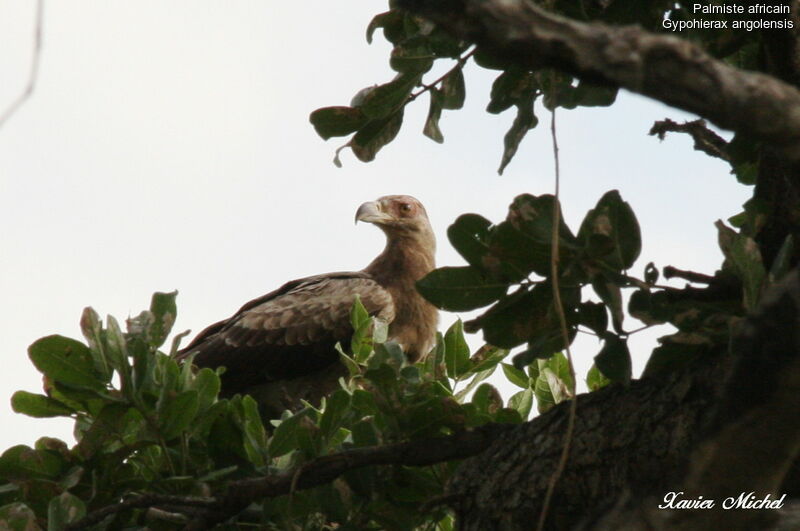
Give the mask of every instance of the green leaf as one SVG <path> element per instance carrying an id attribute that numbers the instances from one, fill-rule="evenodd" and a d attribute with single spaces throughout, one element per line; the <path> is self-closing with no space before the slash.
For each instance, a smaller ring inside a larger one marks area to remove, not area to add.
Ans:
<path id="1" fill-rule="evenodd" d="M 564 245 L 574 245 L 576 238 L 565 223 L 559 202 L 552 194 L 545 194 L 537 196 L 529 194 L 522 194 L 515 197 L 509 208 L 507 220 L 512 226 L 533 240 L 545 243 L 550 243 L 552 239 L 554 209 L 559 209 L 559 238 Z"/>
<path id="2" fill-rule="evenodd" d="M 444 143 L 444 138 L 439 127 L 439 123 L 443 106 L 443 99 L 442 94 L 437 88 L 433 88 L 429 91 L 430 97 L 430 103 L 429 110 L 423 130 L 423 134 L 438 143 Z"/>
<path id="3" fill-rule="evenodd" d="M 15 502 L 0 507 L 0 526 L 4 529 L 11 531 L 42 531 L 39 525 L 35 514 L 31 508 L 24 504 L 19 502 Z"/>
<path id="4" fill-rule="evenodd" d="M 488 305 L 503 296 L 508 286 L 484 278 L 481 272 L 471 267 L 443 267 L 433 271 L 417 282 L 417 289 L 429 302 L 442 309 L 449 311 L 467 311 Z"/>
<path id="5" fill-rule="evenodd" d="M 360 297 L 356 294 L 350 314 L 350 323 L 354 330 L 350 344 L 350 349 L 353 354 L 354 360 L 358 363 L 363 363 L 368 358 L 372 351 L 372 342 L 371 331 L 372 321 L 366 309 L 361 302 Z"/>
<path id="6" fill-rule="evenodd" d="M 332 137 L 345 136 L 350 134 L 358 130 L 365 125 L 369 120 L 360 109 L 346 106 L 332 106 L 315 110 L 310 115 L 309 119 L 315 130 L 320 137 L 326 140 Z"/>
<path id="7" fill-rule="evenodd" d="M 159 427 L 162 435 L 165 440 L 169 440 L 181 434 L 195 419 L 199 405 L 198 391 L 194 390 L 188 390 L 177 394 L 174 398 L 169 399 L 164 402 L 164 406 L 159 410 Z"/>
<path id="8" fill-rule="evenodd" d="M 576 322 L 587 327 L 600 336 L 607 330 L 608 324 L 608 316 L 605 304 L 587 301 L 578 305 L 577 309 Z"/>
<path id="9" fill-rule="evenodd" d="M 245 451 L 249 459 L 255 466 L 260 467 L 265 465 L 268 461 L 269 457 L 266 452 L 267 448 L 267 436 L 258 409 L 258 405 L 254 399 L 249 395 L 245 395 L 241 400 L 242 410 L 242 423 L 244 430 L 244 445 Z"/>
<path id="10" fill-rule="evenodd" d="M 278 425 L 269 441 L 268 448 L 270 456 L 274 458 L 287 454 L 297 448 L 297 437 L 298 427 L 303 417 L 308 416 L 309 409 L 304 409 L 299 412 L 281 421 Z"/>
<path id="11" fill-rule="evenodd" d="M 492 223 L 487 219 L 477 214 L 468 213 L 460 216 L 448 228 L 447 233 L 450 243 L 469 264 L 483 270 L 489 264 L 485 264 L 489 251 L 488 240 Z"/>
<path id="12" fill-rule="evenodd" d="M 529 387 L 511 396 L 508 402 L 508 407 L 517 411 L 518 411 L 523 421 L 528 419 L 528 417 L 532 408 L 533 400 L 533 390 Z"/>
<path id="13" fill-rule="evenodd" d="M 48 508 L 48 531 L 59 531 L 65 528 L 67 524 L 74 523 L 86 515 L 86 506 L 82 500 L 69 492 L 64 492 L 60 495 L 51 499 Z"/>
<path id="14" fill-rule="evenodd" d="M 401 73 L 420 74 L 427 72 L 433 64 L 434 56 L 426 40 L 416 38 L 403 41 L 395 45 L 391 53 L 390 60 L 390 67 L 394 70 Z"/>
<path id="15" fill-rule="evenodd" d="M 94 368 L 94 360 L 87 346 L 75 340 L 58 335 L 51 335 L 38 340 L 29 347 L 28 352 L 30 358 L 36 368 L 50 379 L 81 387 L 100 390 L 104 388 L 104 382 Z"/>
<path id="16" fill-rule="evenodd" d="M 139 440 L 148 439 L 152 440 L 152 436 L 143 434 L 147 424 L 140 413 L 124 404 L 107 404 L 100 411 L 82 431 L 78 438 L 79 442 L 75 449 L 76 453 L 86 460 L 93 458 L 96 454 L 113 452 L 121 448 L 122 444 L 132 444 Z"/>
<path id="17" fill-rule="evenodd" d="M 588 247 L 593 235 L 599 235 L 609 238 L 612 244 L 610 252 L 604 256 L 603 261 L 615 270 L 625 270 L 631 267 L 640 254 L 641 248 L 641 236 L 638 222 L 629 204 L 623 200 L 617 190 L 612 190 L 603 195 L 594 208 L 588 212 L 581 225 L 577 238 Z"/>
<path id="18" fill-rule="evenodd" d="M 592 288 L 608 308 L 611 314 L 614 329 L 618 334 L 623 332 L 622 326 L 624 318 L 624 313 L 622 303 L 622 296 L 620 286 L 611 280 L 602 272 L 593 276 L 591 280 Z"/>
<path id="19" fill-rule="evenodd" d="M 345 366 L 348 370 L 349 377 L 352 377 L 360 374 L 361 370 L 360 365 L 342 349 L 341 344 L 337 343 L 335 346 L 336 351 L 339 353 L 340 360 Z"/>
<path id="20" fill-rule="evenodd" d="M 509 207 L 508 214 L 505 221 L 490 229 L 487 243 L 489 247 L 489 255 L 482 257 L 482 266 L 497 276 L 514 282 L 525 278 L 532 272 L 548 278 L 551 274 L 552 228 L 554 209 L 558 208 L 560 214 L 560 206 L 552 195 L 535 196 L 528 194 L 523 194 L 516 197 Z M 559 215 L 559 254 L 561 263 L 567 264 L 577 252 L 576 239 L 563 220 L 563 215 Z"/>
<path id="21" fill-rule="evenodd" d="M 559 321 L 554 310 L 552 287 L 549 281 L 542 281 L 529 290 L 521 289 L 509 296 L 504 297 L 482 315 L 471 321 L 465 322 L 465 330 L 472 332 L 482 329 L 484 342 L 498 347 L 510 349 L 525 343 L 532 343 L 543 355 L 547 356 L 565 347 Z M 561 289 L 561 298 L 565 311 L 568 315 L 578 302 L 579 289 L 571 287 Z M 574 326 L 570 326 L 567 333 L 574 338 Z"/>
<path id="22" fill-rule="evenodd" d="M 372 19 L 367 28 L 366 33 L 367 42 L 371 45 L 374 33 L 378 28 L 383 28 L 386 39 L 393 43 L 397 42 L 405 37 L 405 33 L 403 25 L 404 19 L 403 13 L 396 10 L 391 10 L 377 15 Z"/>
<path id="23" fill-rule="evenodd" d="M 504 221 L 492 228 L 488 243 L 491 253 L 483 259 L 484 269 L 492 273 L 492 277 L 513 283 L 526 279 L 532 271 L 538 275 L 546 277 L 550 275 L 551 244 L 534 240 L 519 231 L 509 221 Z"/>
<path id="24" fill-rule="evenodd" d="M 538 118 L 535 116 L 533 108 L 533 96 L 530 101 L 522 102 L 517 104 L 517 115 L 511 127 L 506 134 L 504 138 L 504 150 L 498 172 L 501 176 L 506 167 L 514 157 L 521 142 L 529 130 L 535 127 L 538 123 Z"/>
<path id="25" fill-rule="evenodd" d="M 766 273 L 758 246 L 752 238 L 741 234 L 737 234 L 727 256 L 736 271 L 737 275 L 742 281 L 744 289 L 744 307 L 751 312 L 757 305 L 766 277 Z"/>
<path id="26" fill-rule="evenodd" d="M 493 83 L 490 96 L 490 101 L 487 107 L 487 112 L 495 114 L 501 113 L 514 105 L 525 101 L 529 101 L 536 88 L 536 82 L 532 74 L 526 70 L 514 67 L 512 67 L 500 75 Z"/>
<path id="27" fill-rule="evenodd" d="M 535 383 L 534 392 L 537 399 L 537 406 L 540 413 L 544 413 L 552 407 L 565 399 L 568 395 L 568 391 L 563 381 L 559 379 L 551 369 L 547 368 L 543 368 Z"/>
<path id="28" fill-rule="evenodd" d="M 764 199 L 753 197 L 746 201 L 743 206 L 745 210 L 737 215 L 731 217 L 729 220 L 733 226 L 739 228 L 741 233 L 748 236 L 753 237 L 759 234 L 772 214 L 773 209 L 773 205 Z"/>
<path id="29" fill-rule="evenodd" d="M 355 295 L 353 304 L 350 313 L 350 322 L 353 329 L 358 330 L 369 325 L 370 318 L 369 314 L 360 299 L 360 295 Z"/>
<path id="30" fill-rule="evenodd" d="M 605 377 L 600 371 L 594 363 L 587 374 L 586 381 L 587 386 L 590 391 L 595 391 L 600 389 L 611 383 L 611 380 Z"/>
<path id="31" fill-rule="evenodd" d="M 0 457 L 0 477 L 9 480 L 26 480 L 34 478 L 39 479 L 56 479 L 64 469 L 65 464 L 60 456 L 50 451 L 33 449 L 25 445 L 16 445 L 6 450 Z"/>
<path id="32" fill-rule="evenodd" d="M 469 358 L 470 352 L 463 334 L 463 323 L 459 318 L 447 331 L 444 337 L 445 349 L 445 362 L 448 376 L 453 379 L 458 380 L 462 374 L 468 371 L 470 366 Z"/>
<path id="33" fill-rule="evenodd" d="M 421 375 L 420 371 L 417 367 L 413 366 L 405 366 L 400 371 L 400 375 L 405 381 L 407 383 L 411 385 L 418 385 L 421 381 Z"/>
<path id="34" fill-rule="evenodd" d="M 471 403 L 477 406 L 479 412 L 484 412 L 491 415 L 500 410 L 503 406 L 501 395 L 495 387 L 487 383 L 483 383 L 478 387 L 473 396 Z"/>
<path id="35" fill-rule="evenodd" d="M 497 365 L 493 365 L 487 369 L 475 372 L 473 378 L 469 382 L 466 387 L 458 392 L 454 396 L 457 401 L 461 401 L 474 389 L 482 382 L 491 376 L 496 369 Z"/>
<path id="36" fill-rule="evenodd" d="M 401 108 L 394 113 L 384 118 L 372 120 L 359 130 L 348 144 L 357 158 L 363 162 L 369 162 L 373 160 L 380 149 L 392 141 L 396 136 L 400 130 L 403 120 L 403 108 Z"/>
<path id="37" fill-rule="evenodd" d="M 217 399 L 221 386 L 220 377 L 211 368 L 203 368 L 198 371 L 194 378 L 193 387 L 197 392 L 198 396 L 198 412 L 203 412 L 209 408 Z"/>
<path id="38" fill-rule="evenodd" d="M 471 367 L 470 372 L 474 373 L 487 370 L 488 369 L 493 369 L 509 354 L 509 350 L 499 348 L 488 344 L 481 346 L 470 359 Z"/>
<path id="39" fill-rule="evenodd" d="M 109 362 L 120 375 L 121 385 L 123 392 L 130 391 L 132 379 L 131 367 L 128 358 L 127 346 L 125 337 L 117 321 L 114 317 L 109 315 L 106 320 L 107 321 L 106 340 L 106 352 Z"/>
<path id="40" fill-rule="evenodd" d="M 405 362 L 406 358 L 400 345 L 392 340 L 385 343 L 375 345 L 375 355 L 370 358 L 367 365 L 370 369 L 379 367 L 380 365 L 385 364 L 395 370 L 399 370 Z"/>
<path id="41" fill-rule="evenodd" d="M 757 305 L 767 274 L 763 264 L 761 254 L 757 244 L 752 238 L 742 233 L 736 233 L 719 219 L 715 224 L 718 230 L 718 241 L 721 249 L 726 258 L 725 264 L 731 266 L 736 274 L 742 282 L 744 290 L 744 307 L 751 312 Z"/>
<path id="42" fill-rule="evenodd" d="M 88 343 L 91 355 L 94 361 L 95 370 L 102 375 L 104 380 L 110 380 L 112 375 L 112 369 L 106 356 L 105 350 L 104 333 L 99 316 L 91 307 L 86 307 L 83 312 L 81 317 L 80 324 L 82 332 Z"/>
<path id="43" fill-rule="evenodd" d="M 461 109 L 465 101 L 465 83 L 462 68 L 457 68 L 450 71 L 443 79 L 441 89 L 443 96 L 443 108 L 451 110 Z"/>
<path id="44" fill-rule="evenodd" d="M 632 375 L 632 366 L 630 353 L 627 346 L 627 341 L 612 333 L 608 332 L 603 335 L 604 344 L 601 350 L 594 358 L 595 364 L 602 374 L 612 381 L 626 384 L 630 382 Z"/>
<path id="45" fill-rule="evenodd" d="M 177 291 L 167 293 L 157 292 L 153 294 L 150 307 L 150 311 L 154 317 L 154 321 L 151 326 L 148 332 L 149 345 L 156 348 L 161 346 L 168 336 L 177 317 L 177 306 L 175 301 L 178 293 Z"/>
<path id="46" fill-rule="evenodd" d="M 341 426 L 350 406 L 351 400 L 351 396 L 340 388 L 328 397 L 320 421 L 319 425 L 321 436 L 327 440 L 334 436 Z"/>
<path id="47" fill-rule="evenodd" d="M 555 405 L 571 396 L 572 380 L 569 369 L 568 361 L 562 352 L 554 354 L 549 360 L 537 360 L 538 373 L 536 379 L 534 387 L 534 394 L 537 400 L 537 407 L 540 413 L 543 413 Z"/>
<path id="48" fill-rule="evenodd" d="M 17 391 L 12 395 L 11 402 L 12 408 L 15 412 L 24 414 L 32 417 L 41 418 L 63 416 L 69 416 L 73 414 L 74 410 L 59 401 L 43 395 L 35 394 L 24 391 Z"/>
<path id="49" fill-rule="evenodd" d="M 372 120 L 377 120 L 386 118 L 395 113 L 402 104 L 405 103 L 413 88 L 419 80 L 419 74 L 399 74 L 393 81 L 375 87 L 364 96 L 363 101 L 358 107 L 366 117 Z"/>
<path id="50" fill-rule="evenodd" d="M 526 389 L 530 387 L 530 381 L 528 376 L 521 370 L 510 364 L 501 363 L 505 375 L 508 380 L 515 385 L 521 388 Z"/>
<path id="51" fill-rule="evenodd" d="M 378 317 L 373 317 L 371 321 L 372 321 L 372 343 L 384 343 L 388 341 L 389 324 L 386 320 Z"/>

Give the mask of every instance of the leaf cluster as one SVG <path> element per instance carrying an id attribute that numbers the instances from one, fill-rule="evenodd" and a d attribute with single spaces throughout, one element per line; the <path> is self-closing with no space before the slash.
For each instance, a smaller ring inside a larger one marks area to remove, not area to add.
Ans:
<path id="1" fill-rule="evenodd" d="M 356 94 L 349 106 L 335 106 L 320 108 L 311 113 L 310 120 L 317 133 L 326 140 L 332 137 L 353 135 L 348 142 L 337 150 L 334 163 L 340 167 L 339 151 L 348 146 L 360 161 L 371 162 L 380 149 L 392 141 L 401 130 L 405 107 L 426 92 L 430 95 L 428 112 L 422 133 L 439 144 L 445 140 L 439 124 L 443 110 L 457 110 L 463 107 L 466 96 L 464 67 L 471 58 L 480 67 L 502 71 L 494 81 L 486 111 L 497 115 L 511 108 L 516 108 L 516 115 L 505 137 L 499 172 L 503 171 L 512 159 L 525 135 L 539 123 L 534 111 L 536 100 L 541 97 L 546 108 L 552 109 L 558 106 L 569 109 L 581 106 L 609 106 L 616 100 L 616 88 L 575 80 L 571 77 L 551 70 L 529 71 L 510 65 L 480 49 L 470 49 L 469 43 L 455 39 L 431 22 L 403 11 L 390 3 L 390 10 L 375 16 L 367 28 L 367 41 L 371 43 L 378 28 L 393 46 L 389 61 L 390 67 L 397 73 L 392 81 L 362 89 Z M 425 81 L 426 74 L 433 70 L 440 71 L 440 62 L 449 63 L 449 68 L 432 81 Z"/>
<path id="2" fill-rule="evenodd" d="M 528 375 L 502 362 L 509 351 L 488 345 L 471 355 L 459 320 L 440 336 L 427 359 L 410 366 L 400 346 L 387 340 L 387 323 L 370 317 L 357 298 L 350 316 L 354 331 L 349 352 L 338 349 L 349 374 L 321 404 L 308 404 L 267 423 L 260 417 L 258 404 L 249 396 L 219 399 L 222 370 L 197 369 L 159 350 L 169 333 L 176 316 L 175 293 L 156 293 L 149 310 L 128 321 L 125 333 L 110 315 L 103 324 L 94 310 L 86 308 L 81 319 L 84 341 L 53 335 L 34 342 L 28 351 L 32 361 L 45 377 L 45 394 L 17 391 L 11 400 L 15 411 L 34 417 L 72 417 L 77 443 L 70 449 L 65 442 L 44 436 L 32 447 L 18 445 L 0 455 L 0 520 L 11 529 L 63 529 L 92 514 L 92 529 L 179 529 L 193 517 L 190 499 L 211 505 L 241 480 L 294 474 L 316 459 L 354 449 L 449 435 L 490 423 L 519 423 L 527 420 L 536 396 L 541 410 L 565 398 L 563 357 L 530 368 Z M 424 467 L 363 467 L 315 488 L 256 501 L 227 524 L 232 528 L 253 525 L 276 528 L 413 529 L 434 521 L 438 529 L 451 529 L 453 519 L 444 508 L 421 513 L 420 506 L 440 495 L 456 463 L 442 463 Z M 505 402 L 486 379 L 500 366 L 522 390 Z M 116 506 L 121 502 L 148 495 L 177 499 L 169 506 Z M 117 507 L 98 518 L 96 511 Z M 177 351 L 178 335 L 170 351 Z"/>
<path id="3" fill-rule="evenodd" d="M 615 190 L 604 195 L 585 217 L 576 235 L 564 222 L 561 215 L 558 229 L 553 228 L 554 210 L 561 207 L 552 195 L 520 195 L 511 203 L 506 220 L 496 224 L 477 214 L 463 214 L 448 228 L 448 238 L 453 246 L 467 262 L 467 266 L 436 269 L 418 282 L 418 290 L 433 304 L 450 311 L 467 311 L 489 306 L 481 315 L 465 324 L 469 332 L 481 330 L 486 343 L 509 349 L 525 345 L 525 349 L 514 358 L 518 370 L 538 359 L 546 359 L 566 348 L 555 309 L 550 265 L 552 260 L 551 233 L 557 230 L 559 241 L 559 284 L 571 342 L 580 328 L 601 338 L 604 345 L 595 360 L 602 373 L 611 380 L 627 382 L 631 375 L 630 355 L 626 345 L 621 288 L 639 285 L 649 288 L 646 282 L 633 279 L 624 273 L 637 260 L 641 247 L 639 224 L 631 208 Z M 592 289 L 597 302 L 582 296 L 584 286 Z"/>

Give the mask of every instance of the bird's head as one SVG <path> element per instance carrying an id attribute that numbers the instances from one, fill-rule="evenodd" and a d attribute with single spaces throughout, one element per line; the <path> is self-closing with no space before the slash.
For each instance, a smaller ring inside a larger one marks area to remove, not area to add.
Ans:
<path id="1" fill-rule="evenodd" d="M 362 221 L 374 224 L 383 230 L 389 238 L 395 237 L 404 238 L 423 239 L 434 238 L 425 208 L 416 198 L 406 195 L 389 195 L 363 204 L 358 208 L 355 218 L 356 222 Z"/>

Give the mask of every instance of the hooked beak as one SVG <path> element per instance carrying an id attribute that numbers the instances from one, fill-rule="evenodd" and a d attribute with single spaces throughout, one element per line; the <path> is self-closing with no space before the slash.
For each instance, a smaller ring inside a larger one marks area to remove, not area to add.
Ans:
<path id="1" fill-rule="evenodd" d="M 358 209 L 355 216 L 355 222 L 362 221 L 370 223 L 379 224 L 385 223 L 391 220 L 391 216 L 383 212 L 380 202 L 376 201 L 370 201 L 372 202 L 367 202 L 361 205 Z"/>

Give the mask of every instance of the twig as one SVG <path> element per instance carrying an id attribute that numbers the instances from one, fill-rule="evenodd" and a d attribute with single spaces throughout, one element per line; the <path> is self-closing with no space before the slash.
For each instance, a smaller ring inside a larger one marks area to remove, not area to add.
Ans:
<path id="1" fill-rule="evenodd" d="M 406 99 L 405 105 L 413 101 L 421 95 L 430 90 L 443 81 L 448 76 L 455 71 L 462 68 L 468 59 L 473 56 L 477 48 L 474 48 L 463 56 L 458 59 L 456 64 L 444 74 L 432 82 L 427 84 L 422 84 L 422 89 L 415 93 L 413 93 Z"/>
<path id="2" fill-rule="evenodd" d="M 544 531 L 547 517 L 555 488 L 566 466 L 570 451 L 574 430 L 577 411 L 576 380 L 574 366 L 569 343 L 569 337 L 564 309 L 560 294 L 558 267 L 559 258 L 560 216 L 560 204 L 559 200 L 560 188 L 560 175 L 559 152 L 556 130 L 556 108 L 551 109 L 551 134 L 554 158 L 555 176 L 555 202 L 553 210 L 551 247 L 551 274 L 555 309 L 558 316 L 562 336 L 564 341 L 571 381 L 570 391 L 572 396 L 570 405 L 564 444 L 556 469 L 551 476 L 548 485 L 537 525 L 537 531 Z"/>
<path id="3" fill-rule="evenodd" d="M 707 127 L 705 120 L 699 119 L 692 121 L 687 121 L 682 124 L 679 124 L 668 118 L 661 121 L 655 122 L 649 131 L 649 135 L 656 136 L 663 141 L 667 132 L 676 132 L 689 134 L 694 139 L 694 149 L 705 153 L 710 156 L 722 159 L 726 161 L 730 161 L 730 156 L 728 152 L 728 142 L 713 131 Z"/>
<path id="4" fill-rule="evenodd" d="M 118 512 L 132 509 L 168 505 L 174 509 L 179 507 L 208 509 L 216 506 L 217 500 L 213 498 L 151 494 L 138 495 L 127 500 L 93 511 L 80 520 L 66 526 L 64 531 L 74 531 L 87 528 Z"/>
<path id="5" fill-rule="evenodd" d="M 26 85 L 20 94 L 0 115 L 0 127 L 1 129 L 14 113 L 30 98 L 34 91 L 38 77 L 39 66 L 42 47 L 42 32 L 43 20 L 44 0 L 37 0 L 36 11 L 36 18 L 34 32 L 33 48 L 28 80 Z"/>
<path id="6" fill-rule="evenodd" d="M 715 281 L 715 277 L 700 273 L 682 270 L 671 266 L 666 266 L 663 270 L 664 277 L 667 279 L 678 278 L 697 283 L 710 284 Z"/>

